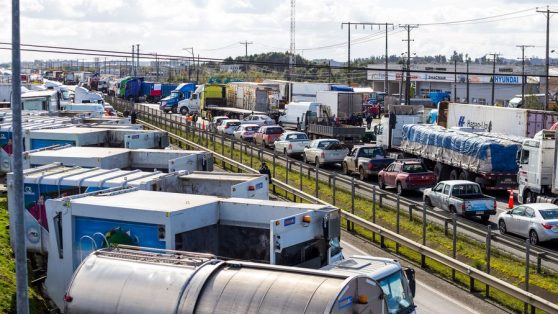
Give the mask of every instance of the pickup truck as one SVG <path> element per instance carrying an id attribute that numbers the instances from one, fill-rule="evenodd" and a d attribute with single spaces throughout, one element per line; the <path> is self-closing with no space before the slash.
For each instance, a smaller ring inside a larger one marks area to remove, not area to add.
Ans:
<path id="1" fill-rule="evenodd" d="M 490 216 L 496 213 L 497 204 L 495 198 L 482 194 L 480 185 L 474 182 L 463 180 L 449 180 L 439 182 L 435 187 L 424 191 L 423 198 L 425 205 L 432 207 L 437 207 L 441 209 L 446 210 L 452 213 L 456 213 L 464 217 L 479 216 L 483 222 L 487 222 Z"/>
<path id="2" fill-rule="evenodd" d="M 292 155 L 300 155 L 304 153 L 305 148 L 310 142 L 306 134 L 302 132 L 289 131 L 284 133 L 276 140 L 274 144 L 274 148 L 276 152 L 291 156 Z"/>
<path id="3" fill-rule="evenodd" d="M 360 180 L 364 181 L 368 179 L 369 177 L 377 175 L 381 170 L 385 168 L 395 160 L 395 159 L 386 157 L 386 152 L 381 146 L 375 145 L 356 145 L 344 159 L 342 165 L 344 174 L 349 175 L 354 172 L 358 172 Z"/>
<path id="4" fill-rule="evenodd" d="M 318 139 L 312 141 L 304 150 L 303 158 L 306 163 L 312 162 L 319 165 L 341 163 L 349 152 L 348 148 L 342 144 L 336 139 Z"/>

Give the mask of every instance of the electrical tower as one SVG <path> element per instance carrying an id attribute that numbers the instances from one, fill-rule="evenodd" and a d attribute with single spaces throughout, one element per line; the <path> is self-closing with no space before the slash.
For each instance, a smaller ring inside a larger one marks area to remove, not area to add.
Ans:
<path id="1" fill-rule="evenodd" d="M 295 0 L 291 0 L 291 9 L 290 30 L 290 39 L 289 60 L 289 79 L 291 80 L 293 76 L 294 72 L 294 69 L 296 61 L 295 40 L 295 20 L 296 22 L 295 13 Z"/>

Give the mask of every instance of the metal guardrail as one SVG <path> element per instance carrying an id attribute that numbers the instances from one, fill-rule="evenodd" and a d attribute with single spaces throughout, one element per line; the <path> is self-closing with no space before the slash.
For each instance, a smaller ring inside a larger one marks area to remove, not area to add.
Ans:
<path id="1" fill-rule="evenodd" d="M 348 221 L 377 234 L 402 246 L 406 247 L 442 264 L 447 267 L 464 274 L 489 286 L 497 289 L 525 303 L 549 313 L 558 313 L 558 305 L 517 287 L 448 256 L 424 245 L 418 243 L 395 232 L 372 223 L 344 210 L 340 209 L 342 217 Z M 196 149 L 207 151 L 211 151 L 216 159 L 220 159 L 230 165 L 247 172 L 254 173 L 259 173 L 256 170 L 225 156 L 220 154 L 200 145 L 187 140 L 174 134 L 170 133 L 169 136 L 174 139 Z M 280 188 L 310 202 L 331 206 L 333 205 L 326 202 L 273 178 L 273 184 L 277 184 Z M 163 131 L 165 131 L 151 124 L 141 121 L 142 123 L 151 128 Z"/>
<path id="2" fill-rule="evenodd" d="M 293 165 L 300 165 L 310 176 L 310 172 L 318 172 L 319 175 L 328 177 L 328 184 L 331 186 L 332 179 L 350 187 L 354 181 L 352 177 L 329 171 L 317 167 L 313 167 L 300 161 L 295 162 L 292 160 L 262 147 L 257 153 L 266 156 L 271 159 L 278 160 L 287 164 L 290 171 Z M 405 207 L 411 208 L 410 212 L 415 211 L 422 213 L 423 203 L 411 200 L 403 197 L 399 197 L 394 193 L 387 191 L 379 190 L 376 186 L 366 182 L 359 181 L 355 187 L 357 193 L 372 195 L 374 192 L 379 196 L 380 204 L 385 200 L 389 201 L 393 205 L 398 202 Z M 531 253 L 536 259 L 537 270 L 540 274 L 542 261 L 544 261 L 558 265 L 558 252 L 546 249 L 539 246 L 535 246 L 531 248 Z M 484 239 L 488 236 L 486 226 L 469 220 L 465 222 L 460 219 L 456 221 L 458 229 L 464 231 L 472 233 Z M 492 240 L 510 248 L 521 251 L 525 249 L 524 242 L 510 236 L 492 233 L 490 233 Z M 186 128 L 186 126 L 183 119 L 173 114 L 170 119 L 160 111 L 150 110 L 147 107 L 148 111 L 140 110 L 145 113 L 152 114 L 159 111 L 159 117 L 163 121 L 177 123 Z M 452 218 L 446 215 L 430 210 L 426 212 L 429 219 L 434 219 L 444 222 L 444 226 L 446 230 Z M 221 134 L 212 133 L 211 135 L 216 137 L 221 138 Z M 224 138 L 230 142 L 234 142 L 234 138 Z M 195 126 L 189 126 L 189 128 L 193 128 L 196 133 Z"/>

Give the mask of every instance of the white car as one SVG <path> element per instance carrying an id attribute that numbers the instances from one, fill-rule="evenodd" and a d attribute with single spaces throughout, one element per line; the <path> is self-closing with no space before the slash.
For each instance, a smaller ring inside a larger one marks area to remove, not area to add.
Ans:
<path id="1" fill-rule="evenodd" d="M 304 150 L 304 161 L 308 163 L 311 162 L 315 164 L 321 164 L 319 165 L 328 164 L 341 163 L 349 152 L 348 148 L 342 144 L 336 139 L 318 139 L 312 141 Z"/>
<path id="2" fill-rule="evenodd" d="M 214 130 L 217 130 L 217 128 L 221 123 L 224 119 L 225 120 L 230 118 L 226 116 L 216 116 L 212 118 L 211 125 Z"/>
<path id="3" fill-rule="evenodd" d="M 550 203 L 532 203 L 518 206 L 506 212 L 500 213 L 498 217 L 498 226 L 501 234 L 511 233 L 528 238 L 530 243 L 534 245 L 545 241 L 554 240 L 558 240 L 558 206 Z"/>
<path id="4" fill-rule="evenodd" d="M 219 126 L 217 126 L 217 131 L 224 134 L 229 135 L 233 135 L 234 131 L 241 125 L 241 121 L 237 119 L 224 119 L 226 120 L 222 120 Z"/>
<path id="5" fill-rule="evenodd" d="M 242 124 L 256 124 L 260 126 L 269 125 L 274 125 L 275 121 L 268 116 L 266 115 L 253 114 L 246 117 L 242 120 Z"/>
<path id="6" fill-rule="evenodd" d="M 309 145 L 310 141 L 305 133 L 301 132 L 291 131 L 287 131 L 280 136 L 274 143 L 274 148 L 276 152 L 285 154 L 286 155 L 300 155 L 304 153 L 304 149 Z"/>
<path id="7" fill-rule="evenodd" d="M 256 124 L 242 124 L 233 132 L 233 136 L 237 139 L 241 140 L 252 141 L 256 132 L 261 127 Z"/>

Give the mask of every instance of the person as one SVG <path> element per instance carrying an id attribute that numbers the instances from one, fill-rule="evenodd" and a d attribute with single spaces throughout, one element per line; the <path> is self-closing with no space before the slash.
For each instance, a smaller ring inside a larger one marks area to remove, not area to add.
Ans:
<path id="1" fill-rule="evenodd" d="M 127 109 L 125 109 L 124 113 L 123 111 L 123 116 L 126 117 L 128 117 L 130 115 L 130 111 Z"/>
<path id="2" fill-rule="evenodd" d="M 260 168 L 258 173 L 267 175 L 268 182 L 272 183 L 271 182 L 271 172 L 269 168 L 268 168 L 266 163 L 264 162 L 263 161 Z"/>
<path id="3" fill-rule="evenodd" d="M 135 110 L 133 109 L 130 116 L 131 120 L 131 122 L 132 124 L 136 124 L 137 116 L 137 114 Z"/>
<path id="4" fill-rule="evenodd" d="M 373 119 L 371 114 L 368 114 L 366 117 L 367 129 L 370 129 L 371 128 L 371 124 Z"/>

